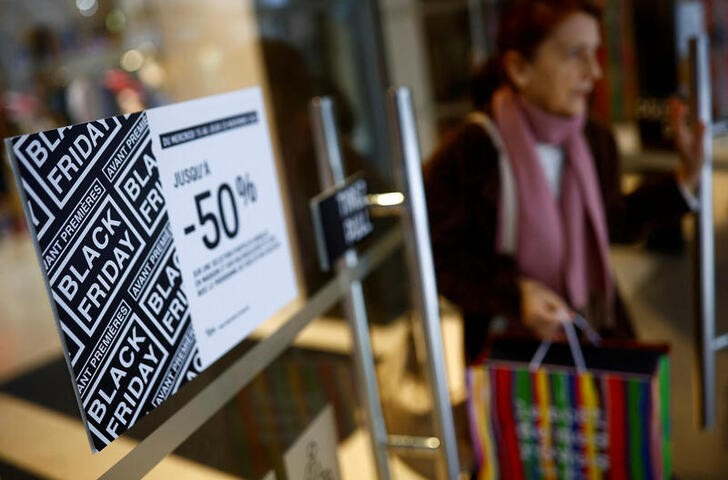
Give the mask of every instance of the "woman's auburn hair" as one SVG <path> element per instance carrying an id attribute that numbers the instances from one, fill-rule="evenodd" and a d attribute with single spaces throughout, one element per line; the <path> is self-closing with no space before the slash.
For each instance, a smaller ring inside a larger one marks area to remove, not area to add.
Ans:
<path id="1" fill-rule="evenodd" d="M 503 67 L 503 55 L 509 51 L 515 51 L 528 59 L 532 59 L 537 49 L 566 17 L 577 12 L 585 13 L 593 17 L 597 22 L 601 22 L 603 15 L 603 9 L 599 0 L 511 0 L 505 2 L 501 11 L 495 51 L 487 60 L 476 67 L 471 78 L 471 95 L 474 107 L 480 109 L 488 104 L 495 90 L 509 81 Z"/>

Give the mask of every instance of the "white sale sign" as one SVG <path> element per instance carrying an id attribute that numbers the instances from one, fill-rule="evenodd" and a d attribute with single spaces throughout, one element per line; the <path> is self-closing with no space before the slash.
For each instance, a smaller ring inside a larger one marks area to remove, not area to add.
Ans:
<path id="1" fill-rule="evenodd" d="M 272 151 L 260 89 L 256 88 L 183 103 L 148 112 L 153 148 L 156 153 L 161 184 L 177 249 L 183 281 L 187 285 L 191 316 L 203 364 L 209 364 L 238 343 L 267 318 L 295 298 L 297 291 Z"/>

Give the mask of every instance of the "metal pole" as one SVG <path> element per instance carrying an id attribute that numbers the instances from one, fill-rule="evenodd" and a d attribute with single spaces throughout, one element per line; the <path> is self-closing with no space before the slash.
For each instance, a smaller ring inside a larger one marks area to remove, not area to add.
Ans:
<path id="1" fill-rule="evenodd" d="M 345 311 L 351 325 L 353 340 L 353 351 L 360 397 L 366 413 L 366 421 L 370 434 L 371 443 L 379 480 L 387 480 L 391 479 L 387 451 L 388 437 L 381 406 L 368 325 L 368 321 L 361 282 L 356 280 L 349 284 L 347 293 L 344 297 Z M 321 185 L 324 189 L 344 184 L 345 176 L 334 118 L 332 101 L 326 97 L 313 99 L 310 108 Z M 358 260 L 357 252 L 350 250 L 337 262 L 336 269 L 337 273 L 356 267 Z"/>
<path id="2" fill-rule="evenodd" d="M 695 255 L 697 291 L 695 296 L 696 306 L 696 316 L 699 320 L 696 330 L 698 357 L 701 369 L 701 424 L 704 429 L 714 429 L 716 420 L 715 350 L 714 346 L 715 328 L 715 276 L 712 177 L 713 146 L 712 141 L 712 100 L 709 58 L 709 42 L 706 35 L 690 38 L 690 88 L 691 116 L 693 122 L 701 122 L 706 126 L 702 141 L 705 162 L 700 175 L 699 194 L 700 209 L 697 215 L 696 242 L 697 251 Z"/>
<path id="3" fill-rule="evenodd" d="M 487 43 L 487 38 L 485 22 L 485 15 L 483 9 L 483 0 L 468 0 L 468 11 L 471 39 L 472 56 L 471 60 L 475 66 L 486 59 L 488 54 Z"/>
<path id="4" fill-rule="evenodd" d="M 408 88 L 398 88 L 389 91 L 389 107 L 395 129 L 393 143 L 396 149 L 395 169 L 399 186 L 405 197 L 403 217 L 408 266 L 410 270 L 415 307 L 419 312 L 423 327 L 427 352 L 427 369 L 432 392 L 436 435 L 441 441 L 439 469 L 441 477 L 456 479 L 459 474 L 456 438 L 447 381 L 436 284 L 430 241 L 426 204 L 422 180 L 421 161 L 411 94 Z"/>

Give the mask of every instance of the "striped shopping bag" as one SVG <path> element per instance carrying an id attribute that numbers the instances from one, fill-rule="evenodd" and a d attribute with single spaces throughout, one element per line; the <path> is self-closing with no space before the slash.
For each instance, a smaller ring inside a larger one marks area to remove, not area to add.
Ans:
<path id="1" fill-rule="evenodd" d="M 609 344 L 603 341 L 600 347 L 582 346 L 583 360 L 588 369 L 576 369 L 568 344 L 553 344 L 538 367 L 528 364 L 541 345 L 536 341 L 526 339 L 501 338 L 493 340 L 484 360 L 467 368 L 468 405 L 469 426 L 477 465 L 477 479 L 527 479 L 669 479 L 671 475 L 671 451 L 669 409 L 669 370 L 668 347 L 632 343 Z"/>

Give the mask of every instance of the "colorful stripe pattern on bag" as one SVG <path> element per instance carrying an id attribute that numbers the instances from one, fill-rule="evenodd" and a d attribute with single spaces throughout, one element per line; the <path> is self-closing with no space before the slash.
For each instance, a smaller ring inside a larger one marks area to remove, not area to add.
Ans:
<path id="1" fill-rule="evenodd" d="M 552 402 L 550 392 L 548 376 L 545 370 L 540 369 L 532 374 L 533 378 L 535 397 L 534 396 L 535 403 L 538 407 L 537 430 L 539 437 L 540 453 L 539 457 L 541 476 L 544 480 L 556 480 L 556 474 L 553 436 L 552 425 L 554 419 L 550 413 Z"/>
<path id="2" fill-rule="evenodd" d="M 485 369 L 469 369 L 466 373 L 466 379 L 468 390 L 483 400 L 482 405 L 472 402 L 468 402 L 468 415 L 474 456 L 477 464 L 482 466 L 478 473 L 477 480 L 496 480 L 498 476 L 498 463 L 494 454 L 495 447 L 490 419 L 491 413 L 491 372 Z"/>
<path id="3" fill-rule="evenodd" d="M 606 395 L 605 395 L 608 430 L 610 437 L 608 451 L 608 456 L 610 461 L 609 480 L 619 480 L 629 478 L 628 469 L 628 454 L 627 450 L 628 442 L 625 440 L 628 426 L 624 419 L 626 418 L 625 391 L 624 383 L 621 378 L 613 376 L 606 376 L 603 381 L 605 386 Z"/>
<path id="4" fill-rule="evenodd" d="M 582 458 L 585 460 L 583 469 L 588 480 L 598 480 L 601 476 L 600 468 L 597 463 L 597 449 L 603 450 L 607 445 L 599 441 L 597 430 L 602 420 L 603 411 L 600 406 L 596 391 L 594 378 L 588 373 L 577 375 L 579 400 L 578 403 L 578 423 L 581 427 L 584 440 L 582 446 Z M 599 433 L 604 436 L 604 431 Z"/>
<path id="5" fill-rule="evenodd" d="M 531 374 L 526 370 L 520 369 L 515 371 L 515 419 L 519 444 L 520 460 L 523 464 L 525 477 L 528 480 L 538 480 L 540 467 L 538 460 L 539 456 L 538 451 L 539 444 L 538 439 L 538 428 L 535 420 L 538 416 L 538 408 L 534 403 L 531 380 Z"/>
<path id="6" fill-rule="evenodd" d="M 513 372 L 505 368 L 499 368 L 494 371 L 495 380 L 494 387 L 496 404 L 495 413 L 500 420 L 497 425 L 497 430 L 499 438 L 498 444 L 498 456 L 500 467 L 501 478 L 507 478 L 515 480 L 525 480 L 525 466 L 521 461 L 520 447 L 517 435 L 517 425 L 514 414 L 514 388 L 516 384 Z"/>
<path id="7" fill-rule="evenodd" d="M 668 480 L 672 470 L 669 416 L 669 360 L 666 355 L 660 359 L 658 370 L 652 378 L 590 373 L 579 374 L 570 370 L 541 368 L 532 373 L 525 368 L 501 364 L 469 367 L 468 376 L 470 430 L 478 468 L 478 480 L 508 479 L 521 480 L 539 479 L 554 480 L 581 478 L 600 480 Z"/>
<path id="8" fill-rule="evenodd" d="M 572 442 L 573 434 L 570 420 L 564 415 L 555 415 L 555 434 L 556 456 L 557 460 L 556 465 L 558 479 L 568 478 L 568 474 L 571 470 L 566 460 L 573 455 L 572 446 Z M 555 372 L 550 374 L 553 403 L 556 412 L 562 412 L 569 411 L 571 407 L 571 399 L 568 376 L 563 373 Z"/>

